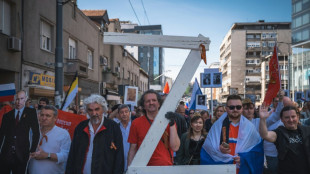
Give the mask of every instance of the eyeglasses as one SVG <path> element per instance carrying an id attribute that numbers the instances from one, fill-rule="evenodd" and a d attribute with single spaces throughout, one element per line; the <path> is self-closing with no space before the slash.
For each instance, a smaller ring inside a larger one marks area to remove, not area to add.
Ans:
<path id="1" fill-rule="evenodd" d="M 236 108 L 238 110 L 239 110 L 243 107 L 240 105 L 235 105 L 237 106 L 230 105 L 232 106 L 226 106 L 230 109 L 228 110 L 234 110 Z"/>

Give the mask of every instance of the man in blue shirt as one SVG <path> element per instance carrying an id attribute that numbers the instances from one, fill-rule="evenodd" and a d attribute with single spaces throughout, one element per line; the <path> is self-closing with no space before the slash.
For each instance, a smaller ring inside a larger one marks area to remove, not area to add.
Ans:
<path id="1" fill-rule="evenodd" d="M 127 142 L 129 134 L 131 123 L 130 115 L 130 110 L 128 106 L 128 105 L 123 104 L 118 106 L 118 111 L 120 122 L 120 127 L 122 134 L 123 139 L 124 157 L 124 171 L 128 170 L 127 169 L 127 158 L 130 145 L 131 144 Z"/>

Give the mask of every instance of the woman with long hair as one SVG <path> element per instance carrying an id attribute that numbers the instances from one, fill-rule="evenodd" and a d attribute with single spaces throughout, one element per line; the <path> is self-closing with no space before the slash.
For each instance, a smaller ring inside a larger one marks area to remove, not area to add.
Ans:
<path id="1" fill-rule="evenodd" d="M 204 123 L 203 119 L 200 115 L 199 113 L 195 113 L 193 117 L 191 119 L 190 127 L 188 131 L 189 132 L 184 133 L 181 138 L 181 144 L 179 150 L 177 151 L 176 158 L 176 164 L 179 165 L 199 165 L 200 163 L 200 151 L 206 137 L 206 133 L 204 129 Z"/>
<path id="2" fill-rule="evenodd" d="M 223 106 L 217 106 L 213 114 L 213 117 L 210 119 L 206 120 L 205 124 L 205 128 L 208 133 L 211 128 L 214 122 L 219 119 L 221 115 L 225 112 L 226 112 L 225 107 Z"/>

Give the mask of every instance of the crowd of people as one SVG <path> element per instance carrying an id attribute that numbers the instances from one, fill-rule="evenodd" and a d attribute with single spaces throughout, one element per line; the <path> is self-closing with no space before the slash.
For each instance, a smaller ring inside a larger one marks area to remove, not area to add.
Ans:
<path id="1" fill-rule="evenodd" d="M 58 110 L 50 104 L 48 98 L 41 98 L 36 107 L 32 104 L 24 90 L 16 93 L 14 103 L 4 102 L 0 112 L 1 117 L 0 138 L 0 174 L 11 174 L 28 173 L 33 174 L 50 173 L 87 174 L 94 173 L 121 174 L 127 171 L 157 115 L 162 104 L 167 94 L 161 94 L 153 90 L 148 90 L 141 97 L 133 111 L 128 105 L 120 104 L 109 107 L 105 98 L 94 93 L 84 100 L 84 106 L 70 108 L 69 112 L 82 115 L 87 115 L 87 120 L 81 121 L 75 128 L 72 138 L 67 130 L 57 126 Z M 229 95 L 225 106 L 220 105 L 215 108 L 211 116 L 208 111 L 203 110 L 185 109 L 185 104 L 181 101 L 174 111 L 168 112 L 165 115 L 169 122 L 147 165 L 152 166 L 193 165 L 228 164 L 236 164 L 236 173 L 269 174 L 279 173 L 284 174 L 289 173 L 310 174 L 310 102 L 305 103 L 302 109 L 288 97 L 284 97 L 284 92 L 280 91 L 273 101 L 271 106 L 262 105 L 256 108 L 254 103 L 249 99 L 243 99 L 237 95 Z"/>

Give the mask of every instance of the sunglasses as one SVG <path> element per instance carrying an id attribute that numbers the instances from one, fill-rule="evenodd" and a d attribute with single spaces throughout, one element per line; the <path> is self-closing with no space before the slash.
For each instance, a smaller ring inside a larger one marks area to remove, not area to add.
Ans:
<path id="1" fill-rule="evenodd" d="M 243 107 L 240 105 L 235 105 L 237 106 L 230 105 L 232 106 L 226 106 L 230 109 L 228 110 L 234 110 L 236 108 L 238 110 L 239 110 Z"/>

